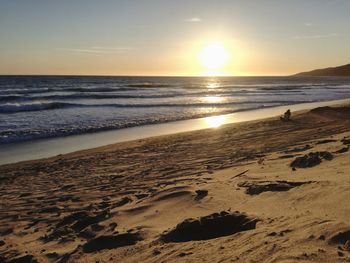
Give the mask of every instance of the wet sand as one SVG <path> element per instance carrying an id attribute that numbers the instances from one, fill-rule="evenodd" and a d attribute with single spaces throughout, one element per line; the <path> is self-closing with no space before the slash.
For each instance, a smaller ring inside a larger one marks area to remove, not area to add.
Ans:
<path id="1" fill-rule="evenodd" d="M 292 122 L 282 122 L 276 118 L 227 125 L 217 128 L 151 138 L 105 146 L 50 158 L 0 166 L 0 261 L 9 262 L 350 262 L 350 204 L 350 181 L 349 177 L 350 161 L 350 106 L 341 106 L 332 108 L 326 107 L 293 114 Z"/>

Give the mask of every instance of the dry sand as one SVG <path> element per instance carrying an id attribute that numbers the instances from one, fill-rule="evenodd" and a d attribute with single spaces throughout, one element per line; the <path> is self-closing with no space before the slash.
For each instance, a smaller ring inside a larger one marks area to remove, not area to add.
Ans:
<path id="1" fill-rule="evenodd" d="M 219 128 L 152 138 L 108 146 L 40 160 L 0 166 L 0 262 L 350 262 L 350 152 L 350 107 L 329 108 L 325 107 L 293 115 L 293 121 L 283 123 L 277 118 L 224 126 Z"/>

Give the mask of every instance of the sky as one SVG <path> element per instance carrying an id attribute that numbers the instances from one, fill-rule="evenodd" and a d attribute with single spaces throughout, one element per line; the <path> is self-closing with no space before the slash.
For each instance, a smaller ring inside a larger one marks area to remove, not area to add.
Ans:
<path id="1" fill-rule="evenodd" d="M 350 0 L 175 0 L 61 0 L 57 1 L 39 0 L 0 0 L 0 74 L 71 75 L 113 75 L 192 76 L 212 74 L 236 76 L 247 75 L 286 75 L 308 70 L 350 63 L 350 18 Z M 219 45 L 224 54 L 222 60 L 216 50 L 204 53 L 214 45 Z"/>

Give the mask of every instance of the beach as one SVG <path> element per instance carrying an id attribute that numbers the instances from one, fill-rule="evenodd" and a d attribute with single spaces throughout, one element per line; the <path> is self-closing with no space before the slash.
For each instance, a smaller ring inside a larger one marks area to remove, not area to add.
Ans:
<path id="1" fill-rule="evenodd" d="M 350 1 L 240 1 L 236 0 L 210 1 L 68 1 L 11 0 L 0 3 L 0 263 L 314 263 L 350 263 L 350 104 L 349 19 Z"/>
<path id="2" fill-rule="evenodd" d="M 278 117 L 224 125 L 220 127 L 130 141 L 38 160 L 28 161 L 0 166 L 0 191 L 1 195 L 0 214 L 0 261 L 9 262 L 344 262 L 350 261 L 349 189 L 350 105 L 339 105 L 292 113 L 292 121 L 282 122 Z"/>

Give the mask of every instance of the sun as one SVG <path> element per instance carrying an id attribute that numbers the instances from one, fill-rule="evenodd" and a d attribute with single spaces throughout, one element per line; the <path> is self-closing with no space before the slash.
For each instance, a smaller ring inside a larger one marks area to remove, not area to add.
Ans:
<path id="1" fill-rule="evenodd" d="M 226 64 L 228 60 L 229 56 L 229 55 L 223 44 L 222 44 L 218 42 L 216 43 L 212 43 L 204 47 L 202 51 L 201 51 L 199 55 L 199 59 L 203 67 L 207 69 L 208 70 L 219 70 L 223 68 Z"/>

